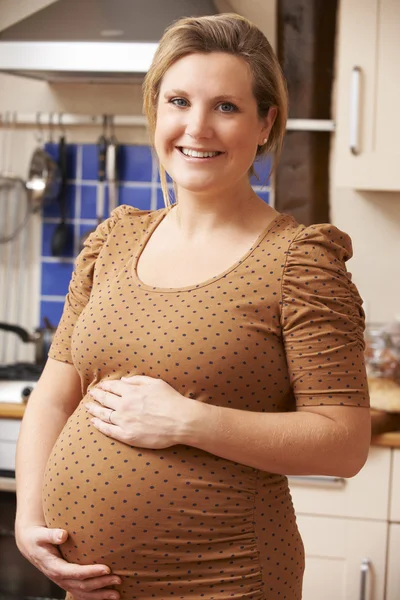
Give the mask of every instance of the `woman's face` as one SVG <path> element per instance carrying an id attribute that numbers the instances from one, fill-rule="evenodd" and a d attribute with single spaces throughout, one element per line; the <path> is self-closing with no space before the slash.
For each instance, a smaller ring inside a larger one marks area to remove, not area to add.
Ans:
<path id="1" fill-rule="evenodd" d="M 183 57 L 171 66 L 162 79 L 158 103 L 155 136 L 155 148 L 161 163 L 178 186 L 195 193 L 210 192 L 219 188 L 234 187 L 242 180 L 248 181 L 248 171 L 254 160 L 258 144 L 263 144 L 272 126 L 276 110 L 270 110 L 267 118 L 261 120 L 258 115 L 257 104 L 252 91 L 252 74 L 244 60 L 229 54 L 216 52 L 207 54 L 194 54 Z"/>

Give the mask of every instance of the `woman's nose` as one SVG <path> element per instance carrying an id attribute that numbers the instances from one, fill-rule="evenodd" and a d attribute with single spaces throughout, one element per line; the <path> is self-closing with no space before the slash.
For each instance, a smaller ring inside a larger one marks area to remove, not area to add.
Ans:
<path id="1" fill-rule="evenodd" d="M 194 138 L 209 137 L 212 135 L 212 128 L 210 116 L 203 110 L 199 110 L 191 109 L 188 114 L 188 118 L 186 127 L 186 131 L 190 136 Z"/>

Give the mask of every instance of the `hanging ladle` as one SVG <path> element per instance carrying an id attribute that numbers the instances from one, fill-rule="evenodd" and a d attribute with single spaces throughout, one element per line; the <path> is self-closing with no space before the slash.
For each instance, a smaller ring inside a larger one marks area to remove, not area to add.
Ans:
<path id="1" fill-rule="evenodd" d="M 61 174 L 61 185 L 58 199 L 60 208 L 61 220 L 54 231 L 51 241 L 51 250 L 53 256 L 62 256 L 70 240 L 70 229 L 67 223 L 67 199 L 66 195 L 67 181 L 67 147 L 65 135 L 62 134 L 59 141 L 59 158 L 58 162 Z"/>

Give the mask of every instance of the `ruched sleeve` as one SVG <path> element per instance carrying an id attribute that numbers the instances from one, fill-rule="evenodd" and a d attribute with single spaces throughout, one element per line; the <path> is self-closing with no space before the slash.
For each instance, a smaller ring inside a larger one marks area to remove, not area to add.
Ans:
<path id="1" fill-rule="evenodd" d="M 352 246 L 349 236 L 334 226 L 325 224 L 303 227 L 292 242 L 287 254 L 282 281 L 282 329 L 290 378 L 297 406 L 336 405 L 369 406 L 368 388 L 364 360 L 364 313 L 360 296 L 344 264 L 352 255 Z"/>
<path id="2" fill-rule="evenodd" d="M 76 259 L 74 271 L 70 282 L 61 319 L 54 336 L 48 355 L 53 359 L 72 364 L 71 349 L 71 338 L 77 320 L 89 299 L 92 288 L 97 259 L 101 253 L 110 233 L 120 219 L 127 213 L 131 213 L 134 209 L 129 206 L 123 205 L 114 210 L 108 219 L 102 222 L 87 239 L 81 252 Z"/>

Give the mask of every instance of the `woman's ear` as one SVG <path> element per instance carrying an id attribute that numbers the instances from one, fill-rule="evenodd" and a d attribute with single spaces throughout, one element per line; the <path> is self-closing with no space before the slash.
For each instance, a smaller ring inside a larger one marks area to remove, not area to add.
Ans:
<path id="1" fill-rule="evenodd" d="M 263 120 L 263 127 L 260 133 L 260 138 L 259 145 L 262 146 L 267 142 L 269 135 L 274 123 L 277 116 L 278 111 L 277 107 L 273 106 L 269 108 L 267 116 Z"/>

